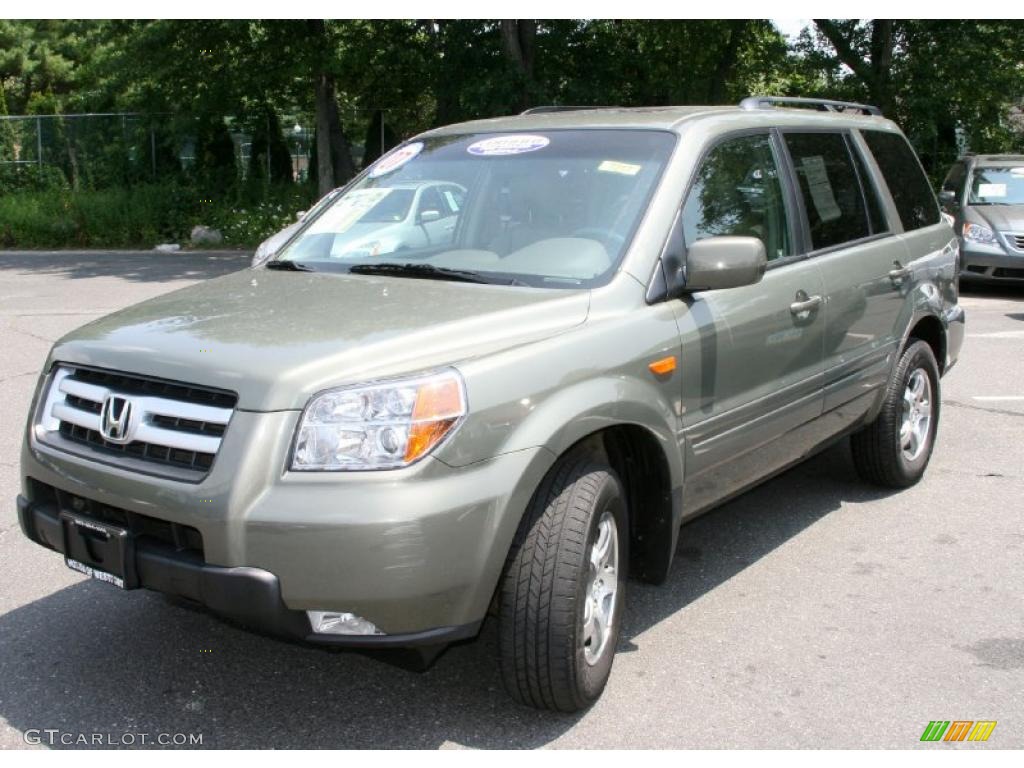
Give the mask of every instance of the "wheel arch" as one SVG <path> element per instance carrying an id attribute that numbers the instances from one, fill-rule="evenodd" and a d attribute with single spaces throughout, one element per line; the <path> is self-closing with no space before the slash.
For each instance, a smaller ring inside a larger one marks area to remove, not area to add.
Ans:
<path id="1" fill-rule="evenodd" d="M 912 324 L 905 335 L 900 348 L 900 354 L 914 339 L 926 342 L 932 350 L 939 368 L 940 375 L 945 373 L 947 358 L 947 343 L 945 326 L 940 318 L 933 314 L 929 313 L 918 316 Z"/>

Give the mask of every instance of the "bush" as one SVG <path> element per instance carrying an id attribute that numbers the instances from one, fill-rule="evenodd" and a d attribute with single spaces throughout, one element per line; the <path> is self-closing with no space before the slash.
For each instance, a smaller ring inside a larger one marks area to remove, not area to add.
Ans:
<path id="1" fill-rule="evenodd" d="M 192 186 L 177 184 L 146 184 L 125 188 L 73 191 L 66 188 L 28 189 L 0 196 L 0 246 L 10 248 L 150 248 L 161 242 L 188 243 L 190 231 L 197 224 L 215 227 L 225 235 L 225 247 L 254 247 L 265 238 L 293 222 L 295 212 L 309 206 L 307 190 L 298 185 L 264 187 L 261 199 L 254 199 L 252 190 L 236 186 L 229 192 L 216 197 L 202 194 Z"/>

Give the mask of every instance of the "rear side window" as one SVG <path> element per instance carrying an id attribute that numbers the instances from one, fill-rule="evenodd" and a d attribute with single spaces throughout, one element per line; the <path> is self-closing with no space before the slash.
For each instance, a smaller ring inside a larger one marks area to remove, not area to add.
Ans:
<path id="1" fill-rule="evenodd" d="M 854 163 L 854 159 L 845 136 L 839 133 L 816 132 L 812 133 L 785 133 L 785 141 L 793 162 L 807 216 L 812 250 L 830 248 L 867 237 L 872 234 L 865 198 Z"/>
<path id="2" fill-rule="evenodd" d="M 900 134 L 877 131 L 862 131 L 863 135 L 880 169 L 891 194 L 905 230 L 911 231 L 940 222 L 940 214 L 937 201 L 927 178 L 907 140 Z"/>

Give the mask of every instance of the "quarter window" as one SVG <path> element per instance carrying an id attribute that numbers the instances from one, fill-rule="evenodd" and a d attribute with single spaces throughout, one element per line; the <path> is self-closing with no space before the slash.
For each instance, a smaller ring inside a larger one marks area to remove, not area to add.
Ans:
<path id="1" fill-rule="evenodd" d="M 712 236 L 727 235 L 756 237 L 764 241 L 767 258 L 771 260 L 793 254 L 779 174 L 769 135 L 758 134 L 726 140 L 712 149 L 701 166 L 683 209 L 683 233 L 687 244 Z"/>
<path id="2" fill-rule="evenodd" d="M 870 236 L 871 230 L 865 200 L 846 137 L 839 133 L 786 133 L 785 139 L 796 173 L 807 217 L 812 251 L 833 247 Z"/>
<path id="3" fill-rule="evenodd" d="M 862 132 L 866 142 L 875 158 L 892 196 L 905 231 L 910 231 L 940 222 L 940 214 L 936 199 L 929 182 L 909 143 L 901 134 L 873 130 Z"/>

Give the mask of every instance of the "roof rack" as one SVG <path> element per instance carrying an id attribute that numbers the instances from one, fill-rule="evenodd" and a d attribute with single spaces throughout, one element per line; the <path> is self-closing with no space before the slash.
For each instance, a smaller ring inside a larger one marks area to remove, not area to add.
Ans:
<path id="1" fill-rule="evenodd" d="M 607 109 L 615 108 L 601 105 L 581 106 L 569 106 L 545 105 L 543 106 L 538 106 L 527 109 L 520 113 L 522 115 L 541 114 L 548 113 L 576 111 Z"/>
<path id="2" fill-rule="evenodd" d="M 822 111 L 837 112 L 858 111 L 863 115 L 882 116 L 882 110 L 875 106 L 851 102 L 803 97 L 790 97 L 761 95 L 747 97 L 740 102 L 739 107 L 746 110 L 755 110 L 776 105 L 804 107 L 812 107 Z"/>

